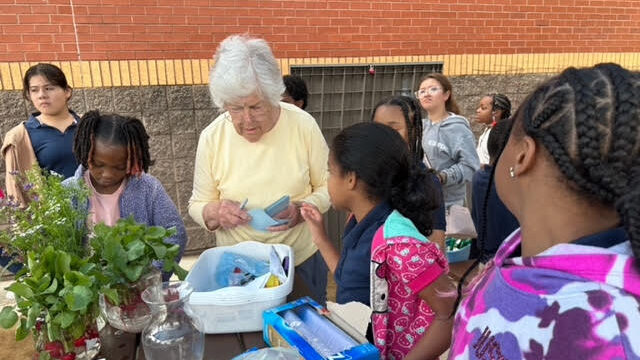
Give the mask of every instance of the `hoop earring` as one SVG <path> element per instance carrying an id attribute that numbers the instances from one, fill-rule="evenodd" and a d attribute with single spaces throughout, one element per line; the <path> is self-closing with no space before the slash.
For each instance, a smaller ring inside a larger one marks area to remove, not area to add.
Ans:
<path id="1" fill-rule="evenodd" d="M 515 178 L 516 176 L 514 167 L 510 167 L 509 170 L 509 174 L 511 178 Z"/>

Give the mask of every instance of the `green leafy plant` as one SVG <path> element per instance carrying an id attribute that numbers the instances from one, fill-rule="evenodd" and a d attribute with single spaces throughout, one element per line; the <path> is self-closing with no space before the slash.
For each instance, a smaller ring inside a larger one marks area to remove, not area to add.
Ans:
<path id="1" fill-rule="evenodd" d="M 97 301 L 102 277 L 100 269 L 94 264 L 73 254 L 48 246 L 39 253 L 28 252 L 27 271 L 6 289 L 16 294 L 16 306 L 5 306 L 0 313 L 0 325 L 6 329 L 13 327 L 19 320 L 20 324 L 16 331 L 16 340 L 23 340 L 32 330 L 46 331 L 47 338 L 52 342 L 60 341 L 66 352 L 73 350 L 75 341 L 83 337 L 92 326 L 98 313 Z M 38 321 L 43 322 L 36 328 Z"/>
<path id="2" fill-rule="evenodd" d="M 88 247 L 85 243 L 88 189 L 82 185 L 64 186 L 61 177 L 56 175 L 46 175 L 37 166 L 20 178 L 29 201 L 27 205 L 14 203 L 11 199 L 4 199 L 0 207 L 0 220 L 8 226 L 0 234 L 0 242 L 7 252 L 16 255 L 16 259 L 25 266 L 16 274 L 15 281 L 6 289 L 15 293 L 16 305 L 4 307 L 0 312 L 0 326 L 7 329 L 19 322 L 16 332 L 16 340 L 23 340 L 31 332 L 45 339 L 45 347 L 56 353 L 66 353 L 74 351 L 74 342 L 87 336 L 95 327 L 95 319 L 98 313 L 98 296 L 102 281 L 106 279 L 97 265 L 88 261 Z M 48 351 L 43 351 L 43 357 L 51 355 Z"/>
<path id="3" fill-rule="evenodd" d="M 39 252 L 50 245 L 59 250 L 82 257 L 86 256 L 88 248 L 84 245 L 87 232 L 85 224 L 87 216 L 87 205 L 89 190 L 84 184 L 70 184 L 66 186 L 62 184 L 63 177 L 56 174 L 47 175 L 36 165 L 23 176 L 18 175 L 19 182 L 25 191 L 28 204 L 17 204 L 11 199 L 4 199 L 0 204 L 0 224 L 8 224 L 8 228 L 0 233 L 0 245 L 17 254 L 19 258 L 24 259 L 28 251 Z"/>
<path id="4" fill-rule="evenodd" d="M 138 293 L 131 296 L 130 285 L 152 270 L 154 261 L 159 261 L 163 271 L 173 271 L 183 280 L 187 273 L 175 262 L 180 250 L 179 245 L 165 244 L 164 240 L 174 234 L 175 230 L 137 224 L 132 218 L 122 219 L 112 228 L 101 224 L 94 226 L 92 235 L 88 236 L 87 222 L 89 189 L 82 182 L 63 185 L 61 176 L 47 175 L 37 167 L 20 177 L 29 203 L 18 204 L 9 199 L 0 199 L 0 222 L 5 228 L 0 233 L 0 244 L 8 254 L 15 254 L 16 260 L 25 266 L 16 274 L 15 282 L 6 289 L 16 294 L 16 305 L 4 307 L 0 312 L 0 326 L 7 329 L 16 326 L 16 340 L 22 340 L 31 332 L 37 337 L 36 348 L 41 341 L 39 359 L 58 358 L 71 354 L 87 340 L 92 340 L 98 336 L 95 330 L 95 319 L 100 314 L 99 299 L 102 294 L 113 304 L 142 303 Z"/>
<path id="5" fill-rule="evenodd" d="M 138 299 L 132 299 L 127 295 L 130 284 L 134 283 L 150 270 L 154 261 L 162 262 L 162 270 L 166 272 L 174 272 L 182 281 L 186 276 L 187 272 L 177 264 L 176 259 L 180 251 L 179 245 L 164 243 L 165 239 L 175 234 L 176 230 L 155 226 L 151 227 L 137 223 L 130 217 L 118 221 L 115 226 L 109 227 L 102 224 L 96 225 L 91 243 L 93 250 L 93 261 L 101 266 L 104 276 L 108 279 L 102 291 L 112 304 L 118 305 L 122 303 L 126 305 L 131 301 L 138 301 Z"/>

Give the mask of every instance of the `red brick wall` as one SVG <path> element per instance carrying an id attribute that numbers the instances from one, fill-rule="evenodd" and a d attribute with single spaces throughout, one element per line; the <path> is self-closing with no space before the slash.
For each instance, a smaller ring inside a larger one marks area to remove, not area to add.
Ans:
<path id="1" fill-rule="evenodd" d="M 403 1 L 353 0 L 349 1 L 293 0 L 280 1 L 184 0 L 0 0 L 0 61 L 79 60 L 72 14 L 72 1 L 81 60 L 90 60 L 209 58 L 218 42 L 229 34 L 247 32 L 267 39 L 272 45 L 278 57 L 343 57 L 411 55 L 535 53 L 582 52 L 640 52 L 640 0 L 411 0 Z"/>

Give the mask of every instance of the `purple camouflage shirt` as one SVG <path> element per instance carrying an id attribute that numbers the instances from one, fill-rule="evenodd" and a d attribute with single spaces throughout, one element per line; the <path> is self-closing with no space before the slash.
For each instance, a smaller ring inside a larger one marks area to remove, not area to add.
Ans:
<path id="1" fill-rule="evenodd" d="M 450 359 L 640 359 L 640 274 L 634 260 L 628 240 L 611 247 L 603 247 L 579 245 L 573 243 L 556 245 L 533 257 L 508 258 L 510 254 L 519 246 L 521 238 L 519 229 L 503 243 L 484 275 L 468 297 L 462 302 L 455 319 Z M 603 234 L 610 236 L 616 232 L 611 231 Z"/>

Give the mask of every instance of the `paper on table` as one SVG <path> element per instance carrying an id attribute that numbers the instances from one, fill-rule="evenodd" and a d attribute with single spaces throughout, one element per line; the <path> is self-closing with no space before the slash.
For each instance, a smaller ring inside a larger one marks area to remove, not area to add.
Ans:
<path id="1" fill-rule="evenodd" d="M 351 302 L 344 304 L 338 304 L 333 302 L 327 301 L 327 308 L 329 311 L 334 313 L 344 320 L 349 324 L 355 328 L 358 332 L 364 336 L 366 336 L 366 332 L 371 316 L 372 311 L 369 307 L 359 302 Z"/>

